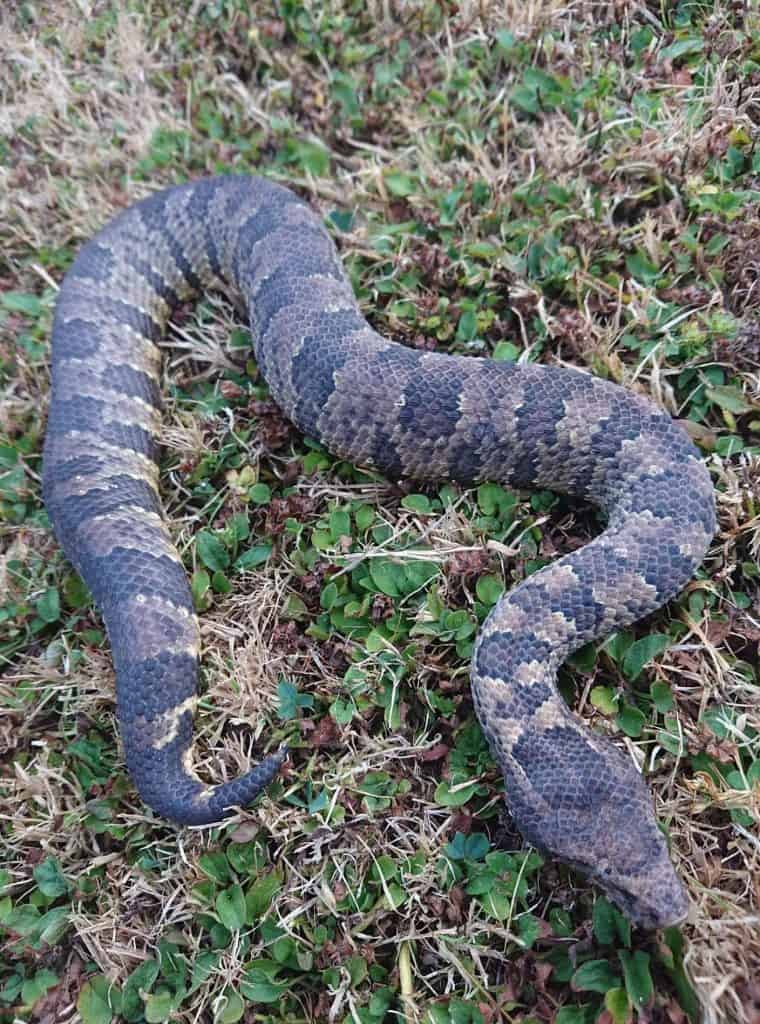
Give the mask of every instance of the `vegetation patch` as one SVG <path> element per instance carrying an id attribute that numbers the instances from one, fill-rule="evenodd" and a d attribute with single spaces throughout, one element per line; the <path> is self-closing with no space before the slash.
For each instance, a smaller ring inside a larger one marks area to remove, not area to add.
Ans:
<path id="1" fill-rule="evenodd" d="M 160 0 L 21 0 L 0 11 L 0 798 L 0 1020 L 76 1021 L 424 1021 L 433 1024 L 679 1024 L 704 1020 L 756 1024 L 760 1010 L 758 917 L 760 542 L 760 20 L 753 5 L 724 2 L 504 3 L 202 0 L 185 6 Z M 594 511 L 547 491 L 523 494 L 489 482 L 477 488 L 396 486 L 334 458 L 282 418 L 252 360 L 246 327 L 218 295 L 176 312 L 166 344 L 163 491 L 172 531 L 191 580 L 204 640 L 203 689 L 196 715 L 198 771 L 216 781 L 232 777 L 269 747 L 287 740 L 292 756 L 266 798 L 219 829 L 180 831 L 155 818 L 136 797 L 118 748 L 110 651 L 88 592 L 54 543 L 38 489 L 48 384 L 48 342 L 57 286 L 77 249 L 110 215 L 165 184 L 226 172 L 259 173 L 292 186 L 325 216 L 369 321 L 413 347 L 582 368 L 647 395 L 681 421 L 702 450 L 716 485 L 720 526 L 705 564 L 683 594 L 654 616 L 577 653 L 561 673 L 561 690 L 589 725 L 609 735 L 643 766 L 693 907 L 684 928 L 641 933 L 572 871 L 526 848 L 503 807 L 503 783 L 473 714 L 467 667 L 477 629 L 502 591 L 599 530 Z"/>

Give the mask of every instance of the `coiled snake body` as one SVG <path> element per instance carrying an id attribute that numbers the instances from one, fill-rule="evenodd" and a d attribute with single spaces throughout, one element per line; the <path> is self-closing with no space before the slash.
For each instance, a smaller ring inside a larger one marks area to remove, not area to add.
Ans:
<path id="1" fill-rule="evenodd" d="M 585 871 L 640 925 L 657 926 L 682 918 L 687 907 L 639 771 L 610 742 L 589 730 L 570 712 L 555 688 L 557 668 L 574 649 L 652 612 L 680 590 L 701 561 L 714 530 L 714 499 L 709 477 L 692 443 L 668 415 L 634 393 L 577 371 L 415 351 L 377 335 L 361 314 L 332 242 L 316 214 L 289 190 L 263 179 L 224 176 L 164 190 L 124 211 L 83 247 L 65 278 L 57 301 L 52 338 L 53 385 L 44 454 L 44 498 L 57 536 L 103 612 L 115 663 L 118 716 L 128 768 L 145 803 L 179 823 L 206 824 L 251 801 L 275 775 L 286 754 L 279 750 L 239 779 L 208 787 L 193 775 L 190 756 L 200 637 L 186 575 L 162 517 L 157 488 L 157 456 L 160 427 L 159 354 L 156 343 L 175 304 L 193 294 L 219 285 L 238 294 L 248 308 L 256 359 L 276 401 L 298 427 L 340 456 L 397 478 L 444 478 L 469 483 L 488 479 L 570 493 L 601 506 L 609 525 L 594 541 L 531 576 L 499 601 L 478 635 L 471 670 L 476 713 L 504 775 L 510 811 L 526 840 Z"/>

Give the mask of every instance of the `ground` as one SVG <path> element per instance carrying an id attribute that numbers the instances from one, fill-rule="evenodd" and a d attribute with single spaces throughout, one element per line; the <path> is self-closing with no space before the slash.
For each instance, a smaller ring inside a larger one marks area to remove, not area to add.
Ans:
<path id="1" fill-rule="evenodd" d="M 760 638 L 760 326 L 760 18 L 755 5 L 738 2 L 330 2 L 19 0 L 0 12 L 0 739 L 1 751 L 0 1021 L 411 1021 L 556 1024 L 760 1020 L 760 737 L 757 643 Z M 654 934 L 634 930 L 580 876 L 524 847 L 504 808 L 501 779 L 473 716 L 466 665 L 476 627 L 503 589 L 598 530 L 594 511 L 548 492 L 396 486 L 333 458 L 280 417 L 248 353 L 246 327 L 221 297 L 176 312 L 167 345 L 163 497 L 202 618 L 205 692 L 196 716 L 198 770 L 218 782 L 286 739 L 292 754 L 283 775 L 258 804 L 216 830 L 179 830 L 154 817 L 135 796 L 118 747 L 111 662 L 97 612 L 51 536 L 38 489 L 48 384 L 48 343 L 56 289 L 77 248 L 110 215 L 162 185 L 213 172 L 261 173 L 292 186 L 326 216 L 371 324 L 410 345 L 583 368 L 647 395 L 685 423 L 716 482 L 720 527 L 704 566 L 679 598 L 631 630 L 581 651 L 562 672 L 562 691 L 578 712 L 643 766 L 693 907 L 684 927 Z"/>

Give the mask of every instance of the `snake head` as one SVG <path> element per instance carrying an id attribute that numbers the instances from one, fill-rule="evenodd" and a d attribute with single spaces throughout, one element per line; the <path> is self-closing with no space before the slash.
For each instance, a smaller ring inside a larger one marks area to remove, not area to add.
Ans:
<path id="1" fill-rule="evenodd" d="M 656 821 L 649 792 L 638 769 L 617 749 L 587 730 L 574 726 L 545 731 L 529 745 L 524 740 L 513 747 L 511 763 L 505 774 L 507 798 L 515 823 L 528 841 L 545 852 L 568 863 L 588 876 L 635 924 L 650 929 L 668 926 L 683 921 L 688 909 L 687 897 L 670 861 L 666 840 Z"/>
<path id="2" fill-rule="evenodd" d="M 688 911 L 688 902 L 684 889 L 671 864 L 664 838 L 658 829 L 658 835 L 636 846 L 636 850 L 622 849 L 623 843 L 610 843 L 608 855 L 592 860 L 587 858 L 571 861 L 572 865 L 591 879 L 624 913 L 635 925 L 649 930 L 671 926 L 684 921 Z"/>

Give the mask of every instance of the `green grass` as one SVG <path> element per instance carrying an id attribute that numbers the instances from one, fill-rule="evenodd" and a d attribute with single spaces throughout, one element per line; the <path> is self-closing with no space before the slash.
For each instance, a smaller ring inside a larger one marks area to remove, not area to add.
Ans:
<path id="1" fill-rule="evenodd" d="M 760 635 L 760 327 L 760 133 L 760 18 L 736 3 L 507 4 L 256 3 L 216 0 L 190 5 L 128 0 L 122 6 L 65 0 L 11 4 L 0 16 L 0 741 L 1 754 L 0 1020 L 297 1021 L 564 1024 L 697 1021 L 755 1022 L 758 1014 L 757 829 L 760 818 L 760 727 L 757 646 Z M 598 527 L 592 511 L 551 493 L 515 493 L 499 486 L 403 488 L 333 458 L 280 417 L 249 355 L 246 329 L 216 296 L 176 313 L 168 341 L 163 495 L 203 622 L 204 690 L 196 717 L 198 770 L 213 781 L 232 776 L 263 751 L 287 739 L 292 757 L 267 798 L 220 829 L 182 832 L 153 817 L 135 796 L 117 744 L 111 662 L 97 611 L 52 538 L 38 492 L 54 290 L 78 247 L 110 214 L 162 185 L 217 172 L 260 172 L 294 187 L 325 215 L 370 322 L 412 346 L 581 367 L 648 395 L 683 422 L 703 451 L 717 487 L 720 528 L 704 566 L 679 598 L 643 623 L 579 652 L 561 672 L 562 692 L 588 723 L 608 734 L 644 766 L 693 907 L 684 929 L 642 934 L 572 871 L 525 848 L 503 807 L 502 782 L 472 712 L 467 666 L 475 632 L 502 589 L 591 537 Z"/>

